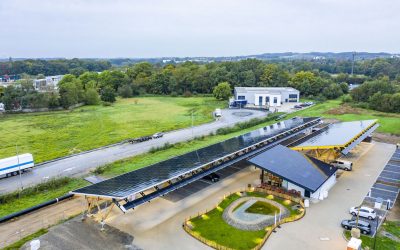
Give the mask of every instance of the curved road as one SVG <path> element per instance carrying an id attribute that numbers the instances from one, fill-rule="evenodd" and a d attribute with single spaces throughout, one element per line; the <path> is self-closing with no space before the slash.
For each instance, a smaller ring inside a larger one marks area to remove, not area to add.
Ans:
<path id="1" fill-rule="evenodd" d="M 246 121 L 258 117 L 262 117 L 267 114 L 261 111 L 237 110 L 222 110 L 222 117 L 220 120 L 197 126 L 174 131 L 167 133 L 161 138 L 139 143 L 133 144 L 126 143 L 100 149 L 58 160 L 51 162 L 45 163 L 35 168 L 31 171 L 18 176 L 0 179 L 0 194 L 10 192 L 19 189 L 21 186 L 25 188 L 45 181 L 50 178 L 56 177 L 80 175 L 87 173 L 91 169 L 129 157 L 144 153 L 148 151 L 153 147 L 158 147 L 163 145 L 167 142 L 171 144 L 189 140 L 194 137 L 198 136 L 207 135 L 211 132 L 215 132 L 218 128 L 230 126 L 238 122 Z M 244 116 L 237 115 L 238 112 L 250 112 L 251 114 Z"/>

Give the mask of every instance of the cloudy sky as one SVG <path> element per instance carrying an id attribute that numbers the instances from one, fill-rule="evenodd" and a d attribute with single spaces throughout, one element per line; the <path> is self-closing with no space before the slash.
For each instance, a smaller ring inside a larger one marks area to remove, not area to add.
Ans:
<path id="1" fill-rule="evenodd" d="M 0 0 L 0 57 L 151 57 L 174 56 L 224 56 L 258 54 L 267 52 L 354 51 L 385 52 L 400 53 L 400 0 L 234 0 L 63 0 Z"/>

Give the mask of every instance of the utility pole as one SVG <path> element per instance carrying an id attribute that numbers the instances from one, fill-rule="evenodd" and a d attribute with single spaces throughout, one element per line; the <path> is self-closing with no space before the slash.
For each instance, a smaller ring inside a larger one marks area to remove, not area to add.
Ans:
<path id="1" fill-rule="evenodd" d="M 17 158 L 17 162 L 19 171 L 17 172 L 19 172 L 20 188 L 20 192 L 21 192 L 23 188 L 22 183 L 21 168 L 19 158 L 19 152 L 17 142 L 16 144 L 16 148 Z"/>
<path id="2" fill-rule="evenodd" d="M 355 50 L 352 54 L 352 63 L 351 72 L 351 76 L 353 76 L 354 72 L 354 66 L 356 53 Z"/>

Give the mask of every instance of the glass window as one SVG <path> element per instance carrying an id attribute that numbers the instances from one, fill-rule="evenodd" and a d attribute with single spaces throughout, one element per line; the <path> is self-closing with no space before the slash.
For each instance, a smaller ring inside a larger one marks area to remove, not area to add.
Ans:
<path id="1" fill-rule="evenodd" d="M 238 96 L 238 100 L 245 100 L 245 96 Z"/>
<path id="2" fill-rule="evenodd" d="M 297 94 L 289 94 L 289 98 L 296 98 L 296 100 L 298 96 L 297 95 Z"/>
<path id="3" fill-rule="evenodd" d="M 274 97 L 274 103 L 277 103 L 277 97 Z"/>

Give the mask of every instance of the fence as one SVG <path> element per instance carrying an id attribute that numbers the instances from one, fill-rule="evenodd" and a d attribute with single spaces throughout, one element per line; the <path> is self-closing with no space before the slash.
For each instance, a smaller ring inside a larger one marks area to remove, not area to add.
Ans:
<path id="1" fill-rule="evenodd" d="M 261 249 L 264 244 L 271 234 L 275 229 L 277 227 L 282 224 L 299 220 L 305 215 L 305 209 L 302 197 L 293 196 L 289 194 L 266 189 L 265 188 L 257 187 L 252 191 L 246 190 L 248 192 L 255 192 L 264 193 L 267 195 L 272 195 L 298 203 L 302 206 L 301 214 L 296 215 L 285 218 L 281 220 L 275 225 L 270 226 L 266 228 L 267 233 L 259 244 L 251 250 L 257 250 Z M 192 226 L 190 224 L 190 220 L 193 218 L 198 217 L 204 214 L 213 209 L 217 209 L 215 207 L 210 210 L 205 210 L 205 213 L 200 213 L 196 216 L 191 216 L 185 220 L 185 221 L 182 225 L 183 229 L 190 235 L 201 242 L 215 249 L 220 250 L 234 250 L 234 249 L 221 245 L 216 242 L 207 239 L 199 235 L 192 230 Z M 230 193 L 228 196 L 232 195 L 234 193 Z M 220 204 L 223 199 L 217 203 Z M 244 192 L 244 190 L 236 192 Z"/>

